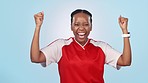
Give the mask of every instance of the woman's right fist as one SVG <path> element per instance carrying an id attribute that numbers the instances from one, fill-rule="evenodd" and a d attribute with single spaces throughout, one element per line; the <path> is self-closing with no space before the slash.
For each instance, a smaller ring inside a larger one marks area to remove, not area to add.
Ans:
<path id="1" fill-rule="evenodd" d="M 40 12 L 34 15 L 35 22 L 37 27 L 41 27 L 42 23 L 43 23 L 44 15 L 43 11 L 41 12 Z"/>

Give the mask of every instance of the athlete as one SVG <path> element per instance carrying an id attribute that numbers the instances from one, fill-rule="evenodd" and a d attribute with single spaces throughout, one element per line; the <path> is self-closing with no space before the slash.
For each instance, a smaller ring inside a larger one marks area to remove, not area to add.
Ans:
<path id="1" fill-rule="evenodd" d="M 30 53 L 31 61 L 35 63 L 41 63 L 44 67 L 52 63 L 57 63 L 60 77 L 60 83 L 104 83 L 104 77 L 103 79 L 104 69 L 104 64 L 107 64 L 112 66 L 117 69 L 118 69 L 122 66 L 130 66 L 131 64 L 131 55 L 130 38 L 130 34 L 128 31 L 128 18 L 123 18 L 125 17 L 120 16 L 118 20 L 123 34 L 122 35 L 124 43 L 123 44 L 123 52 L 119 52 L 111 47 L 108 43 L 101 41 L 96 41 L 92 39 L 88 38 L 89 35 L 92 29 L 92 15 L 89 11 L 80 9 L 77 9 L 71 13 L 71 29 L 74 35 L 74 37 L 70 37 L 69 39 L 58 39 L 41 49 L 40 50 L 39 43 L 39 37 L 41 26 L 43 22 L 44 18 L 44 13 L 40 12 L 34 15 L 36 26 L 32 42 L 31 47 Z"/>

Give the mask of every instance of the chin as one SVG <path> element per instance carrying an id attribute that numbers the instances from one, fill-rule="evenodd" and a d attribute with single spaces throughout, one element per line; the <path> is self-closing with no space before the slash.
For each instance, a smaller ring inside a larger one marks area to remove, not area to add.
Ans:
<path id="1" fill-rule="evenodd" d="M 86 43 L 86 42 L 88 38 L 76 38 L 77 42 L 82 43 Z"/>

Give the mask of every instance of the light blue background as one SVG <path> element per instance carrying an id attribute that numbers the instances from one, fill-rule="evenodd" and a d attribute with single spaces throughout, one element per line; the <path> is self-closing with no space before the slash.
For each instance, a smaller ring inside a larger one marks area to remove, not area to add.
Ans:
<path id="1" fill-rule="evenodd" d="M 59 77 L 58 73 L 57 64 L 52 64 L 45 68 L 42 67 L 38 64 L 31 63 L 30 58 L 29 51 L 30 53 L 30 47 L 35 27 L 33 15 L 41 11 L 44 11 L 45 17 L 40 36 L 40 46 L 41 48 L 47 45 L 51 42 L 58 38 L 68 38 L 73 35 L 70 29 L 70 13 L 74 10 L 78 8 L 86 9 L 90 11 L 93 15 L 93 30 L 90 35 L 90 38 L 94 38 L 96 40 L 101 40 L 106 42 L 116 49 L 122 52 L 123 44 L 123 40 L 121 36 L 122 33 L 117 20 L 120 15 L 124 16 L 129 18 L 129 30 L 131 33 L 131 44 L 133 56 L 133 61 L 131 67 L 124 67 L 119 71 L 105 64 L 105 70 L 104 77 L 106 83 L 148 83 L 148 70 L 147 72 L 148 67 L 147 63 L 148 55 L 148 43 L 147 45 L 148 39 L 147 34 L 148 28 L 148 0 L 87 0 L 89 1 L 83 0 L 77 0 L 73 1 L 68 0 L 63 1 L 57 0 L 1 0 L 0 3 L 0 83 L 59 83 Z"/>

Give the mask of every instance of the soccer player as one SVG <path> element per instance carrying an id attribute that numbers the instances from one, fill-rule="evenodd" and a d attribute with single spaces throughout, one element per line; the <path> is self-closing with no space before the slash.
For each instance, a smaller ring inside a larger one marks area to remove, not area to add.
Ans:
<path id="1" fill-rule="evenodd" d="M 30 53 L 31 59 L 32 62 L 36 63 L 40 63 L 43 65 L 41 66 L 46 66 L 52 63 L 57 63 L 60 77 L 60 82 L 63 83 L 104 83 L 103 75 L 104 73 L 104 64 L 107 64 L 112 66 L 117 69 L 118 69 L 122 66 L 130 66 L 131 64 L 131 51 L 130 42 L 129 37 L 130 39 L 130 34 L 128 31 L 128 18 L 125 18 L 121 16 L 119 18 L 119 24 L 123 33 L 122 36 L 124 41 L 123 52 L 121 53 L 111 47 L 108 43 L 101 41 L 96 41 L 92 39 L 88 38 L 89 35 L 92 29 L 92 15 L 89 11 L 80 9 L 77 9 L 71 13 L 71 30 L 73 31 L 74 37 L 70 37 L 69 39 L 58 39 L 54 41 L 45 47 L 41 49 L 40 50 L 39 43 L 39 35 L 42 23 L 43 23 L 44 17 L 44 13 L 40 12 L 34 15 L 36 26 L 33 39 L 32 41 Z"/>

